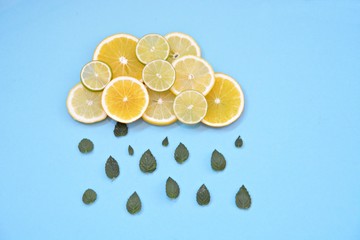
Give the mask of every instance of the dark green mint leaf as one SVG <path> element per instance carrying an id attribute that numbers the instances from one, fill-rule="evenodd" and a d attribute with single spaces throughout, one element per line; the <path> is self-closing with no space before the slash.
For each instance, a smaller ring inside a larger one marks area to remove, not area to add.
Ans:
<path id="1" fill-rule="evenodd" d="M 251 198 L 249 193 L 244 185 L 243 184 L 237 193 L 235 199 L 236 204 L 238 208 L 242 209 L 246 209 L 250 208 L 251 204 Z"/>
<path id="2" fill-rule="evenodd" d="M 179 163 L 182 163 L 187 160 L 189 156 L 189 152 L 184 144 L 180 143 L 176 149 L 174 155 L 175 160 Z"/>
<path id="3" fill-rule="evenodd" d="M 145 151 L 140 159 L 139 166 L 142 172 L 147 173 L 151 173 L 155 171 L 157 166 L 157 163 L 155 158 L 152 154 L 150 150 L 148 149 L 149 150 Z"/>
<path id="4" fill-rule="evenodd" d="M 164 140 L 163 138 L 162 145 L 166 147 L 166 145 L 167 147 L 169 143 L 168 138 L 167 136 Z"/>
<path id="5" fill-rule="evenodd" d="M 226 161 L 223 155 L 215 149 L 212 154 L 211 161 L 211 165 L 213 169 L 213 170 L 218 171 L 223 171 L 226 166 Z"/>
<path id="6" fill-rule="evenodd" d="M 173 198 L 174 199 L 178 197 L 180 192 L 180 190 L 179 186 L 176 181 L 169 177 L 166 182 L 166 193 L 169 198 Z"/>
<path id="7" fill-rule="evenodd" d="M 135 214 L 141 210 L 141 201 L 137 193 L 135 191 L 129 198 L 126 205 L 127 211 L 131 214 Z"/>
<path id="8" fill-rule="evenodd" d="M 210 193 L 205 185 L 203 184 L 199 189 L 197 193 L 196 199 L 199 205 L 203 206 L 204 205 L 208 205 L 210 201 Z"/>
<path id="9" fill-rule="evenodd" d="M 128 147 L 128 152 L 131 157 L 134 153 L 134 151 L 132 147 L 131 146 L 130 144 Z"/>
<path id="10" fill-rule="evenodd" d="M 243 143 L 243 141 L 240 136 L 236 139 L 235 144 L 235 146 L 238 148 L 242 147 Z"/>
<path id="11" fill-rule="evenodd" d="M 95 191 L 91 189 L 87 189 L 84 193 L 82 197 L 82 201 L 86 204 L 88 205 L 93 203 L 97 198 L 97 195 Z"/>
<path id="12" fill-rule="evenodd" d="M 125 123 L 117 122 L 115 126 L 114 131 L 113 131 L 115 136 L 118 137 L 127 135 L 128 131 L 128 128 L 126 124 Z"/>
<path id="13" fill-rule="evenodd" d="M 92 151 L 94 147 L 94 146 L 91 140 L 85 138 L 81 140 L 78 145 L 78 148 L 81 153 L 87 153 Z"/>
<path id="14" fill-rule="evenodd" d="M 111 155 L 107 160 L 105 167 L 105 171 L 107 176 L 111 179 L 114 179 L 119 176 L 120 171 L 118 163 Z"/>

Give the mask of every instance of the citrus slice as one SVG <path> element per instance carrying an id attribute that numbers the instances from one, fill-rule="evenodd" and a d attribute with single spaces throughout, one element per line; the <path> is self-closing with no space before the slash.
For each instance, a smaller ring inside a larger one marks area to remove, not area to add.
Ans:
<path id="1" fill-rule="evenodd" d="M 84 86 L 90 90 L 95 91 L 100 91 L 104 89 L 106 85 L 110 82 L 112 74 L 111 73 L 110 67 L 106 64 L 102 62 L 98 61 L 91 61 L 84 66 L 81 71 L 80 77 L 82 82 Z"/>
<path id="2" fill-rule="evenodd" d="M 137 38 L 131 35 L 127 34 L 116 34 L 105 39 L 98 45 L 95 51 L 93 56 L 93 60 L 98 60 L 103 62 L 109 65 L 112 71 L 113 78 L 121 76 L 128 76 L 133 77 L 139 80 L 141 79 L 142 70 L 144 66 L 137 58 L 135 52 L 136 47 L 138 40 Z"/>
<path id="3" fill-rule="evenodd" d="M 116 121 L 124 123 L 129 123 L 134 121 L 138 119 L 142 116 L 146 109 L 148 105 L 149 101 L 149 96 L 147 91 L 145 85 L 136 79 L 131 77 L 119 77 L 112 80 L 105 88 L 103 92 L 102 99 L 102 105 L 105 111 L 109 117 Z"/>
<path id="4" fill-rule="evenodd" d="M 175 96 L 171 91 L 160 92 L 156 92 L 149 89 L 148 88 L 149 100 L 149 104 L 145 112 L 142 117 L 145 121 L 151 124 L 158 125 L 168 125 L 175 122 L 177 119 L 174 112 L 173 107 Z"/>
<path id="5" fill-rule="evenodd" d="M 171 86 L 171 91 L 176 95 L 185 90 L 192 89 L 201 92 L 204 96 L 209 92 L 215 83 L 214 72 L 212 68 L 204 59 L 194 56 L 187 56 L 180 58 L 173 62 L 174 67 L 176 72 L 176 79 L 172 87 Z"/>
<path id="6" fill-rule="evenodd" d="M 66 103 L 69 114 L 76 120 L 83 123 L 93 123 L 101 121 L 105 119 L 107 115 L 103 109 L 101 104 L 101 100 L 102 92 L 94 92 L 87 89 L 80 83 L 76 84 L 69 92 Z"/>
<path id="7" fill-rule="evenodd" d="M 161 92 L 164 91 L 169 90 L 172 85 L 174 84 L 175 80 L 175 70 L 173 66 L 168 62 L 163 60 L 154 60 L 146 65 L 143 70 L 142 78 L 146 85 L 151 89 L 155 91 Z"/>
<path id="8" fill-rule="evenodd" d="M 208 105 L 208 110 L 206 115 L 202 122 L 207 125 L 214 127 L 221 127 L 226 126 L 232 123 L 239 118 L 244 108 L 244 96 L 241 88 L 237 81 L 225 74 L 219 73 L 215 73 L 215 85 L 206 97 Z"/>
<path id="9" fill-rule="evenodd" d="M 145 64 L 146 64 L 154 60 L 160 59 L 164 60 L 168 57 L 170 49 L 170 47 L 166 39 L 160 35 L 158 34 L 148 34 L 141 38 L 138 42 L 136 48 L 136 55 L 141 62 Z"/>
<path id="10" fill-rule="evenodd" d="M 199 56 L 200 58 L 201 54 L 200 48 L 193 38 L 186 34 L 178 32 L 174 32 L 166 35 L 165 37 L 167 40 L 170 46 L 170 51 L 169 56 L 166 61 L 172 62 L 177 59 L 183 56 L 190 55 Z"/>
<path id="11" fill-rule="evenodd" d="M 195 124 L 201 121 L 205 117 L 207 110 L 207 103 L 205 97 L 200 92 L 193 90 L 187 90 L 182 92 L 175 98 L 173 108 L 174 108 L 174 112 L 177 118 L 182 122 L 188 124 Z"/>

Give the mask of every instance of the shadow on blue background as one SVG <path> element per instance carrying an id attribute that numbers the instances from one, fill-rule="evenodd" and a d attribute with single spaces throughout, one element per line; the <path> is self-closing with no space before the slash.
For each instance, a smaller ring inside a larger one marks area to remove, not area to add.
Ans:
<path id="1" fill-rule="evenodd" d="M 209 1 L 205 2 L 179 1 L 23 1 L 1 0 L 0 5 L 0 62 L 2 90 L 0 97 L 0 239 L 160 239 L 360 239 L 360 152 L 359 147 L 360 123 L 360 1 Z M 215 69 L 233 76 L 241 84 L 245 94 L 245 111 L 239 121 L 223 129 L 212 129 L 204 126 L 188 127 L 177 123 L 167 127 L 155 127 L 140 121 L 129 125 L 129 135 L 122 138 L 115 138 L 112 133 L 114 122 L 109 120 L 93 125 L 84 125 L 76 122 L 68 115 L 65 104 L 68 91 L 78 82 L 81 67 L 90 60 L 97 44 L 106 36 L 119 32 L 129 33 L 139 37 L 152 32 L 163 34 L 173 31 L 182 31 L 194 37 L 201 47 L 204 57 Z M 150 147 L 158 161 L 158 170 L 149 176 L 139 172 L 138 159 Z M 247 212 L 235 207 L 235 195 L 242 183 L 248 188 L 254 203 Z M 224 153 L 228 163 L 226 170 L 220 173 L 212 172 L 210 165 L 210 154 L 215 148 Z M 136 190 L 142 199 L 143 209 L 139 215 L 131 216 L 125 210 L 126 199 Z M 112 182 L 104 174 L 105 161 L 110 154 L 117 159 L 121 170 L 120 177 Z M 165 195 L 165 181 L 169 175 L 177 180 L 181 188 L 180 198 L 171 202 Z M 212 195 L 211 204 L 205 208 L 196 204 L 195 195 L 202 182 L 207 185 Z M 187 145 L 191 156 L 185 164 L 179 165 L 173 160 L 173 151 L 180 141 Z M 90 154 L 82 156 L 77 149 L 77 143 L 84 137 L 92 139 L 96 149 Z M 82 192 L 90 186 L 98 192 L 98 200 L 91 206 L 85 206 L 81 201 Z M 244 148 L 236 149 L 233 144 L 239 134 L 244 140 Z M 129 143 L 135 148 L 135 155 L 131 157 L 126 153 Z M 165 136 L 169 137 L 170 144 L 166 149 L 160 145 Z"/>

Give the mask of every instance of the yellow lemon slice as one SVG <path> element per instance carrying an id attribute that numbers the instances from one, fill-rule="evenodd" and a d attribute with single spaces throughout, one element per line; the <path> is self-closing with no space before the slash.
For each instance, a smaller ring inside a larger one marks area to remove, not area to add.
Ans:
<path id="1" fill-rule="evenodd" d="M 101 100 L 102 92 L 94 92 L 87 89 L 80 83 L 76 84 L 70 91 L 68 95 L 66 103 L 69 114 L 76 120 L 83 123 L 93 123 L 101 121 L 105 119 L 107 115 L 103 109 L 101 104 Z"/>
<path id="2" fill-rule="evenodd" d="M 177 119 L 174 112 L 173 107 L 175 96 L 171 91 L 159 92 L 153 91 L 148 88 L 149 100 L 149 104 L 145 112 L 142 117 L 145 121 L 151 124 L 158 125 L 168 125 L 174 123 Z"/>
<path id="3" fill-rule="evenodd" d="M 156 60 L 160 59 L 165 60 L 168 56 L 170 51 L 170 47 L 166 39 L 160 35 L 158 34 L 148 34 L 141 38 L 138 42 L 136 48 L 136 55 L 141 62 L 145 64 L 146 64 L 154 60 Z"/>
<path id="4" fill-rule="evenodd" d="M 145 83 L 148 87 L 149 88 L 155 91 L 161 92 L 164 91 L 169 90 L 175 81 L 175 70 L 172 65 L 168 62 L 163 60 L 156 60 L 147 64 L 143 70 L 143 73 L 142 78 Z"/>
<path id="5" fill-rule="evenodd" d="M 82 68 L 80 75 L 81 81 L 86 88 L 93 91 L 100 91 L 104 89 L 106 85 L 110 82 L 112 74 L 111 73 L 110 67 L 106 64 L 102 62 L 98 61 L 92 61 L 88 63 Z"/>
<path id="6" fill-rule="evenodd" d="M 214 72 L 212 68 L 204 59 L 191 55 L 180 58 L 173 62 L 173 66 L 174 66 L 176 74 L 176 79 L 172 87 L 171 86 L 171 91 L 176 95 L 185 90 L 189 90 L 190 89 L 198 91 L 204 95 L 205 95 L 210 91 L 213 86 L 215 82 Z"/>
<path id="7" fill-rule="evenodd" d="M 119 77 L 112 80 L 105 88 L 103 92 L 102 99 L 102 104 L 103 108 L 109 117 L 116 121 L 124 123 L 129 123 L 133 122 L 141 117 L 145 111 L 148 105 L 149 101 L 149 96 L 145 86 L 141 82 L 134 78 L 130 77 Z"/>
<path id="8" fill-rule="evenodd" d="M 207 103 L 205 97 L 200 92 L 193 90 L 187 90 L 182 92 L 175 98 L 173 108 L 174 108 L 174 112 L 177 118 L 182 122 L 186 124 L 194 124 L 198 123 L 205 117 L 207 110 Z"/>
<path id="9" fill-rule="evenodd" d="M 179 58 L 183 56 L 190 55 L 192 55 L 200 57 L 201 53 L 200 48 L 194 39 L 190 36 L 186 34 L 178 32 L 172 32 L 174 33 L 170 33 L 165 36 L 170 46 L 170 51 L 169 56 L 166 61 L 172 62 Z"/>
<path id="10" fill-rule="evenodd" d="M 131 35 L 127 34 L 116 34 L 105 39 L 98 45 L 94 53 L 93 60 L 98 60 L 103 62 L 110 66 L 112 73 L 113 78 L 121 76 L 129 76 L 135 78 L 139 80 L 141 79 L 142 70 L 144 66 L 138 59 L 136 56 L 135 51 L 138 40 L 137 38 Z"/>
<path id="11" fill-rule="evenodd" d="M 239 118 L 244 108 L 244 97 L 243 92 L 240 86 L 236 80 L 225 74 L 219 73 L 215 73 L 215 85 L 206 97 L 208 105 L 208 110 L 206 115 L 202 122 L 207 125 L 214 127 L 221 127 L 226 126 L 232 123 Z"/>

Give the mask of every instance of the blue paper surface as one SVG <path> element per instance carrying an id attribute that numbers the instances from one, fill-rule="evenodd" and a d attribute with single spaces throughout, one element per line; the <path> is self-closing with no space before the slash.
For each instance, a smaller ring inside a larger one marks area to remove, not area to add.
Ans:
<path id="1" fill-rule="evenodd" d="M 138 1 L 49 1 L 1 0 L 0 5 L 0 151 L 0 240 L 35 239 L 146 239 L 151 240 L 176 239 L 299 239 L 360 240 L 360 46 L 360 1 L 354 1 Z M 93 125 L 84 125 L 73 120 L 67 112 L 65 103 L 68 92 L 79 80 L 79 74 L 83 65 L 91 60 L 94 49 L 103 38 L 121 31 L 139 37 L 149 33 L 165 34 L 174 31 L 184 32 L 194 37 L 200 46 L 204 57 L 213 67 L 216 72 L 223 72 L 235 78 L 242 86 L 245 96 L 245 111 L 239 120 L 228 127 L 215 129 L 200 125 L 191 127 L 178 123 L 165 127 L 156 127 L 140 121 L 129 125 L 129 135 L 117 139 L 113 134 L 114 121 L 109 120 Z M 158 162 L 158 168 L 153 174 L 145 175 L 139 169 L 138 164 L 141 154 L 150 148 Z M 248 211 L 238 209 L 235 204 L 235 194 L 243 183 L 249 191 L 254 202 Z M 223 153 L 228 162 L 225 171 L 217 173 L 210 168 L 210 157 L 214 148 Z M 127 213 L 125 205 L 128 198 L 136 190 L 144 204 L 141 213 L 134 216 Z M 114 181 L 107 179 L 104 169 L 106 160 L 111 155 L 120 163 L 120 176 Z M 165 181 L 170 176 L 179 183 L 181 190 L 179 198 L 173 202 L 165 195 Z M 211 204 L 202 208 L 196 204 L 196 191 L 205 182 L 211 194 Z M 182 141 L 190 150 L 190 158 L 181 166 L 173 158 L 174 149 Z M 98 200 L 92 206 L 85 206 L 80 199 L 87 188 L 92 188 L 98 192 Z M 94 141 L 95 150 L 86 156 L 77 150 L 78 142 L 85 137 Z M 241 149 L 234 148 L 234 141 L 240 134 L 245 144 Z M 130 143 L 135 149 L 135 156 L 128 156 L 127 148 Z M 171 144 L 165 148 L 160 143 L 167 135 Z"/>

